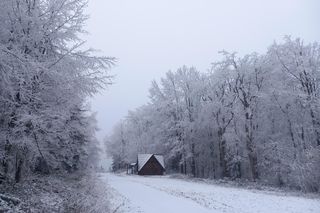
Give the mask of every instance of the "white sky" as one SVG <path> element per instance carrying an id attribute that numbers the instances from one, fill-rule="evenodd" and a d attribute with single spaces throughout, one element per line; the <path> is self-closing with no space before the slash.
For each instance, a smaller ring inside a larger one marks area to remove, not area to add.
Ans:
<path id="1" fill-rule="evenodd" d="M 86 27 L 90 34 L 86 39 L 91 47 L 101 50 L 104 55 L 118 57 L 117 67 L 112 69 L 112 74 L 116 74 L 115 84 L 92 99 L 92 111 L 98 112 L 97 117 L 100 130 L 97 135 L 100 140 L 111 131 L 113 126 L 127 114 L 128 110 L 132 110 L 148 102 L 148 90 L 153 79 L 159 80 L 169 70 L 175 70 L 182 65 L 195 66 L 202 72 L 209 68 L 211 63 L 219 59 L 218 51 L 222 50 L 233 51 L 243 54 L 255 51 L 261 53 L 265 52 L 268 46 L 272 44 L 274 40 L 280 41 L 284 35 L 291 35 L 295 37 L 300 37 L 307 42 L 320 41 L 320 0 L 314 0 L 182 0 L 90 0 L 88 11 L 90 17 Z"/>

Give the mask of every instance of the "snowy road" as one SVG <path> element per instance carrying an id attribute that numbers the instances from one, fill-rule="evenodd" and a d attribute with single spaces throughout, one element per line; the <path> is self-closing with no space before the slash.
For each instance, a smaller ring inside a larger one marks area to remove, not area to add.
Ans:
<path id="1" fill-rule="evenodd" d="M 286 195 L 282 193 L 259 191 L 205 184 L 206 183 L 198 183 L 164 177 L 121 176 L 110 174 L 102 174 L 101 178 L 112 187 L 112 205 L 113 209 L 118 208 L 117 212 L 124 212 L 165 213 L 177 213 L 181 212 L 186 213 L 270 213 L 276 212 L 285 213 L 320 213 L 320 200 Z"/>

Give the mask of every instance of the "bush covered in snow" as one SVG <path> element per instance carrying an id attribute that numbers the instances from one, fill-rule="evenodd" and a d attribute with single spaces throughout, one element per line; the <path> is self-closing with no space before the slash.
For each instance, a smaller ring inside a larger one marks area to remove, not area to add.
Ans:
<path id="1" fill-rule="evenodd" d="M 105 184 L 100 183 L 100 181 L 95 175 L 85 175 L 78 173 L 70 175 L 55 175 L 45 176 L 39 175 L 31 177 L 28 179 L 13 185 L 0 185 L 0 192 L 5 193 L 6 194 L 0 194 L 0 212 L 66 212 L 83 213 L 92 212 L 94 213 L 109 212 L 109 194 Z"/>

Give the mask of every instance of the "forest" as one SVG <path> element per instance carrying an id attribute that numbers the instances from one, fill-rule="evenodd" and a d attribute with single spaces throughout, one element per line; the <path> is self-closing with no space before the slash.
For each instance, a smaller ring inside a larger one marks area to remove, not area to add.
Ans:
<path id="1" fill-rule="evenodd" d="M 89 0 L 0 0 L 0 212 L 48 212 L 87 213 L 120 212 L 121 208 L 133 212 L 129 205 L 139 203 L 137 212 L 151 212 L 155 209 L 161 211 L 162 202 L 153 202 L 145 198 L 152 198 L 157 201 L 163 197 L 168 207 L 188 209 L 188 204 L 195 209 L 211 207 L 204 212 L 218 209 L 224 212 L 235 212 L 245 206 L 233 200 L 235 195 L 246 195 L 235 186 L 217 202 L 198 182 L 189 186 L 188 181 L 173 179 L 170 174 L 185 178 L 228 181 L 235 183 L 249 183 L 299 191 L 299 195 L 292 200 L 287 194 L 249 193 L 246 204 L 258 201 L 260 209 L 266 210 L 278 200 L 282 200 L 278 205 L 279 209 L 307 209 L 311 211 L 319 209 L 318 199 L 310 199 L 309 194 L 318 195 L 320 188 L 320 43 L 305 43 L 303 39 L 286 36 L 282 41 L 272 43 L 265 53 L 238 54 L 234 52 L 220 51 L 221 57 L 210 65 L 207 70 L 199 70 L 195 67 L 184 66 L 174 71 L 169 71 L 160 79 L 151 83 L 148 102 L 130 111 L 116 126 L 103 142 L 108 155 L 113 158 L 112 171 L 123 172 L 130 163 L 136 162 L 138 154 L 149 153 L 163 155 L 168 176 L 155 178 L 106 173 L 98 163 L 103 151 L 97 136 L 98 124 L 107 131 L 104 125 L 112 122 L 112 114 L 120 115 L 121 107 L 105 109 L 111 98 L 100 101 L 94 97 L 114 84 L 114 75 L 111 71 L 118 63 L 118 58 L 105 56 L 90 47 L 86 42 L 87 29 L 97 30 L 93 41 L 106 51 L 122 55 L 125 72 L 121 73 L 123 80 L 135 75 L 141 80 L 133 83 L 138 84 L 148 77 L 146 73 L 140 76 L 135 64 L 137 54 L 147 63 L 154 64 L 147 59 L 157 59 L 154 43 L 161 45 L 163 40 L 151 38 L 159 33 L 151 31 L 157 28 L 157 21 L 162 22 L 164 17 L 149 18 L 158 7 L 140 3 L 139 10 L 133 10 L 129 3 L 120 6 L 113 18 L 97 15 L 90 28 L 86 24 L 90 14 L 108 13 L 115 8 L 110 0 L 100 11 L 96 8 L 89 12 Z M 165 34 L 174 40 L 173 30 L 179 31 L 190 25 L 178 23 Z M 90 107 L 91 102 L 100 105 L 99 117 Z M 223 190 L 212 183 L 209 188 L 219 195 Z M 147 46 L 129 49 L 129 44 L 145 44 Z M 127 83 L 114 94 L 120 96 L 122 88 L 131 89 Z M 143 207 L 150 207 L 151 211 L 139 209 L 139 205 Z M 122 11 L 136 11 L 132 16 Z M 128 94 L 121 99 L 128 99 L 132 94 Z M 181 186 L 176 191 L 172 191 L 176 185 Z M 103 29 L 111 30 L 102 35 Z M 170 3 L 161 9 L 172 7 Z M 196 197 L 207 193 L 204 198 Z M 110 112 L 104 116 L 103 110 Z M 187 44 L 193 47 L 198 44 Z M 95 25 L 98 18 L 100 24 Z"/>
<path id="2" fill-rule="evenodd" d="M 78 193 L 90 186 L 90 180 L 87 176 L 89 170 L 94 168 L 98 150 L 95 136 L 96 126 L 95 115 L 90 112 L 87 103 L 87 99 L 112 82 L 109 70 L 115 62 L 115 58 L 95 56 L 93 49 L 85 49 L 82 37 L 84 33 L 84 24 L 88 17 L 84 12 L 89 1 L 83 0 L 0 0 L 0 7 L 0 152 L 0 212 L 7 210 L 5 206 L 14 206 L 21 201 L 30 201 L 35 209 L 30 208 L 27 204 L 22 212 L 34 212 L 43 211 L 43 207 L 49 212 L 55 212 L 48 204 L 44 202 L 42 207 L 39 198 L 44 199 L 45 192 L 49 192 L 48 199 L 52 197 L 56 203 L 59 199 L 53 196 L 51 192 L 55 186 L 57 191 L 64 190 L 68 193 L 65 206 L 71 205 L 76 206 L 77 199 L 85 199 Z M 83 189 L 79 189 L 71 184 L 82 182 Z M 73 173 L 77 180 L 66 181 Z M 9 198 L 8 192 L 22 199 Z M 71 209 L 65 211 L 60 208 L 57 212 L 72 212 Z M 62 203 L 53 205 L 57 207 L 62 207 Z M 66 185 L 72 188 L 69 193 Z M 22 209 L 14 209 L 13 212 L 18 212 Z M 42 193 L 40 189 L 46 189 Z"/>
<path id="3" fill-rule="evenodd" d="M 318 42 L 305 44 L 302 39 L 287 36 L 279 43 L 273 43 L 264 54 L 253 53 L 242 56 L 222 50 L 220 60 L 213 63 L 207 71 L 200 71 L 193 67 L 183 66 L 175 71 L 168 71 L 160 81 L 153 81 L 149 93 L 149 102 L 142 106 L 129 112 L 125 118 L 118 123 L 111 135 L 106 138 L 105 142 L 107 151 L 113 158 L 113 170 L 117 171 L 126 168 L 127 164 L 136 161 L 137 154 L 142 153 L 164 154 L 167 167 L 167 173 L 182 173 L 194 177 L 216 179 L 239 180 L 247 180 L 266 184 L 278 187 L 286 187 L 311 192 L 320 192 L 320 79 L 320 46 Z"/>

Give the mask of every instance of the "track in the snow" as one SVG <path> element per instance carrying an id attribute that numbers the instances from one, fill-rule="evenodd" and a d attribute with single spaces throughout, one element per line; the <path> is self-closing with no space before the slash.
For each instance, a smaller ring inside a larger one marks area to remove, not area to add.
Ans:
<path id="1" fill-rule="evenodd" d="M 131 176 L 108 174 L 102 174 L 101 178 L 107 182 L 114 192 L 112 202 L 114 208 L 120 207 L 118 212 L 124 212 L 167 213 L 245 213 L 271 213 L 275 212 L 290 213 L 320 213 L 320 200 L 301 197 L 290 196 L 283 193 L 268 192 L 235 188 L 192 182 L 164 177 L 149 177 Z"/>

